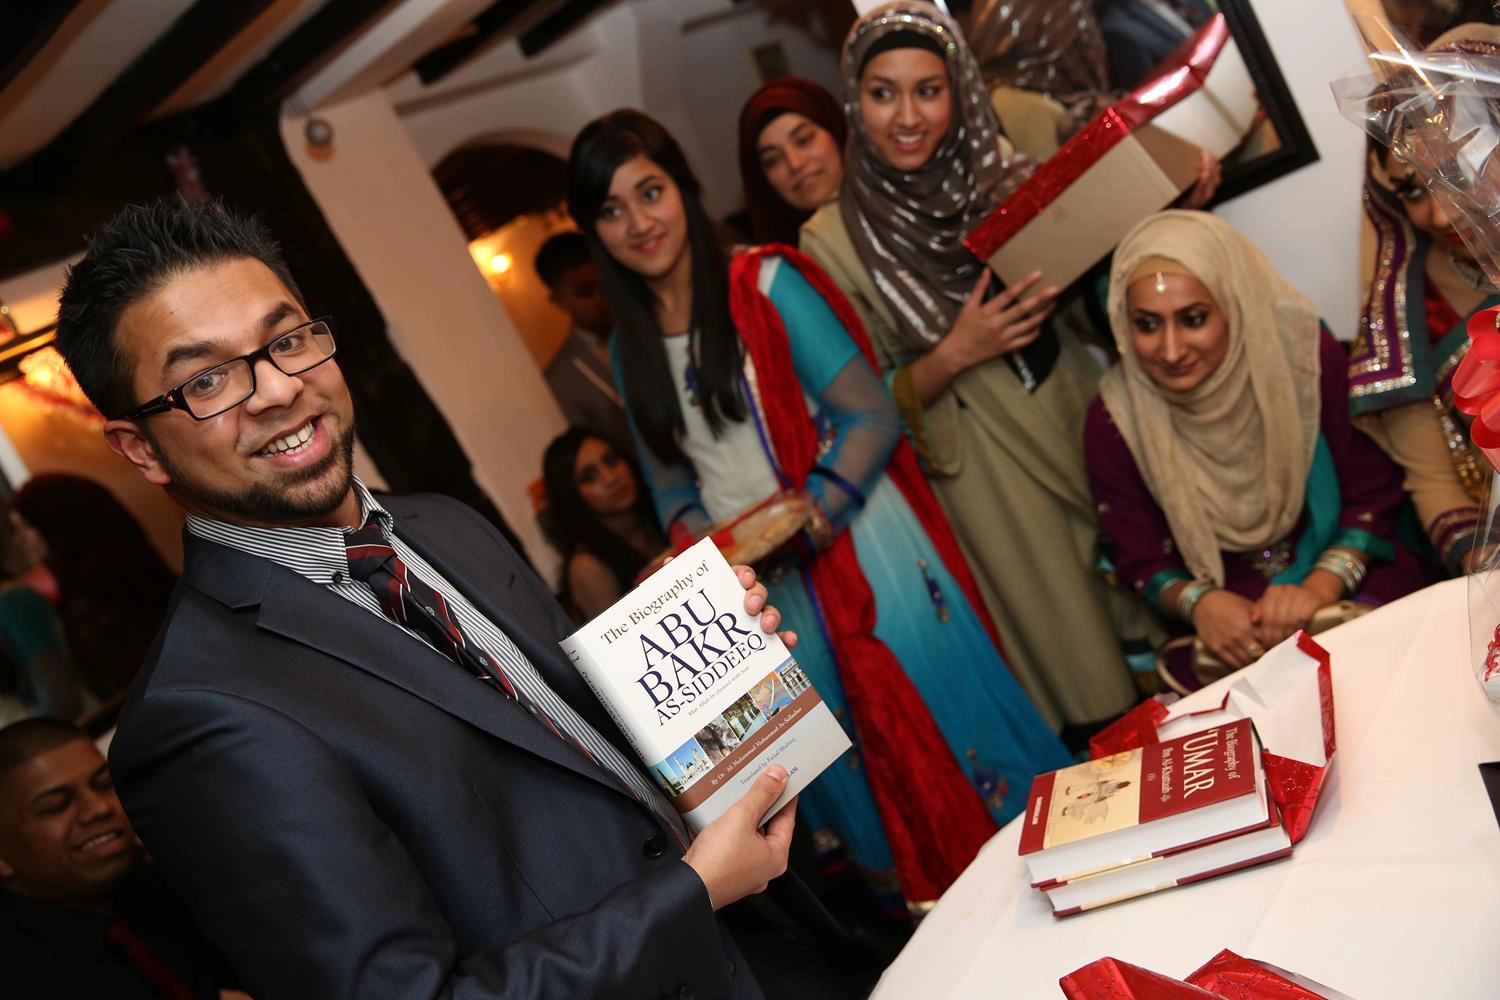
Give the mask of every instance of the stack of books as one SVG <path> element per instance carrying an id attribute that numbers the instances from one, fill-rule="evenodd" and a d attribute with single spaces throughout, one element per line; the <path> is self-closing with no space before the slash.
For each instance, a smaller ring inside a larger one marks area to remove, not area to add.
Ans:
<path id="1" fill-rule="evenodd" d="M 1033 886 L 1046 894 L 1056 916 L 1063 917 L 1288 856 L 1293 848 L 1266 784 L 1259 741 L 1248 718 L 1158 743 L 1037 776 L 1033 782 L 1020 841 L 1020 853 L 1028 866 Z"/>

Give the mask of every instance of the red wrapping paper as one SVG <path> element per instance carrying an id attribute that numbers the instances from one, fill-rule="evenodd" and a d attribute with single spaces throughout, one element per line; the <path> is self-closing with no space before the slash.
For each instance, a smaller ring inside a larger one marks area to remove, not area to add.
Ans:
<path id="1" fill-rule="evenodd" d="M 1472 345 L 1455 371 L 1452 382 L 1456 408 L 1475 418 L 1470 427 L 1471 440 L 1496 468 L 1500 468 L 1500 333 L 1496 329 L 1500 318 L 1500 308 L 1492 308 L 1475 314 L 1469 321 L 1466 328 Z"/>
<path id="2" fill-rule="evenodd" d="M 1102 958 L 1062 978 L 1059 983 L 1067 1000 L 1192 1000 L 1196 998 L 1214 998 L 1218 1000 L 1340 1000 L 1344 996 L 1302 977 L 1238 955 L 1225 949 L 1182 982 L 1112 958 Z"/>
<path id="3" fill-rule="evenodd" d="M 968 234 L 963 243 L 981 260 L 987 260 L 1135 128 L 1145 124 L 1201 87 L 1211 67 L 1231 35 L 1222 13 L 1215 15 L 1163 63 L 1165 68 L 1094 119 L 1064 145 L 1020 187 Z"/>
<path id="4" fill-rule="evenodd" d="M 1071 1000 L 1200 1000 L 1207 997 L 1211 1000 L 1217 996 L 1200 988 L 1116 959 L 1106 957 L 1089 964 L 1062 978 L 1059 983 L 1065 996 Z"/>
<path id="5" fill-rule="evenodd" d="M 1262 760 L 1269 790 L 1281 811 L 1283 824 L 1292 843 L 1297 843 L 1306 835 L 1336 750 L 1336 730 L 1329 653 L 1304 633 L 1299 633 L 1297 642 L 1300 650 L 1317 661 L 1325 763 L 1318 765 L 1283 757 L 1263 749 Z M 1168 716 L 1168 708 L 1151 698 L 1091 738 L 1090 757 L 1095 759 L 1158 741 L 1157 728 Z"/>
<path id="6" fill-rule="evenodd" d="M 1316 991 L 1294 981 L 1280 970 L 1256 961 L 1242 957 L 1226 949 L 1188 977 L 1186 981 L 1226 1000 L 1324 1000 L 1337 995 L 1322 988 Z M 1309 982 L 1301 977 L 1303 983 Z"/>

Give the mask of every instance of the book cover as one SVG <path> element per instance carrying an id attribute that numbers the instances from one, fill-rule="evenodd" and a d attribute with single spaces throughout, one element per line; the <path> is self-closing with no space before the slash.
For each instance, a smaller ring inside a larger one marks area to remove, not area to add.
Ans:
<path id="1" fill-rule="evenodd" d="M 775 762 L 787 768 L 787 787 L 767 815 L 780 808 L 852 745 L 780 637 L 762 632 L 758 618 L 743 611 L 744 589 L 711 538 L 705 538 L 646 579 L 640 586 L 560 644 L 625 735 L 646 768 L 692 830 L 699 831 L 738 800 L 760 772 Z"/>
<path id="2" fill-rule="evenodd" d="M 1114 754 L 1034 778 L 1019 845 L 1038 886 L 1066 880 L 1228 834 L 1264 821 L 1268 809 L 1258 747 L 1249 720 L 1244 719 L 1167 741 Z"/>

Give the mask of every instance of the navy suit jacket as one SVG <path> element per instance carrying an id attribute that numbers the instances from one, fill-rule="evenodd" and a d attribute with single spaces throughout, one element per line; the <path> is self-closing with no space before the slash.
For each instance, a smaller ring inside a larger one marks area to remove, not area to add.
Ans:
<path id="1" fill-rule="evenodd" d="M 188 535 L 183 575 L 163 630 L 124 710 L 109 761 L 125 809 L 172 886 L 189 902 L 208 937 L 230 957 L 247 989 L 258 1000 L 296 998 L 760 997 L 759 988 L 713 913 L 706 889 L 650 812 L 520 708 L 397 627 L 273 562 Z M 396 519 L 397 533 L 511 638 L 556 691 L 604 736 L 625 749 L 625 740 L 555 644 L 571 628 L 549 591 L 487 521 L 454 500 L 416 496 L 381 498 Z"/>

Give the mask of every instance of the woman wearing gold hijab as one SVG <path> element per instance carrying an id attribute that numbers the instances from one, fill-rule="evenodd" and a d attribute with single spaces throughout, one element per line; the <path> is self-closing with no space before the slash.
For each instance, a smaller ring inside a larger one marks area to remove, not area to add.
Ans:
<path id="1" fill-rule="evenodd" d="M 898 2 L 875 9 L 856 22 L 844 46 L 844 101 L 850 131 L 839 200 L 820 208 L 802 228 L 801 248 L 821 264 L 860 314 L 913 441 L 973 569 L 1000 632 L 1008 662 L 1053 727 L 1073 725 L 1072 740 L 1129 708 L 1137 697 L 1113 615 L 1114 595 L 1096 569 L 1098 530 L 1079 445 L 1084 414 L 1095 393 L 1100 369 L 1076 337 L 1056 323 L 1045 325 L 1058 290 L 1037 287 L 1035 275 L 989 299 L 989 271 L 962 245 L 963 236 L 1028 176 L 1031 161 L 1014 153 L 996 121 L 977 63 L 953 21 L 928 3 Z"/>
<path id="2" fill-rule="evenodd" d="M 1411 556 L 1392 542 L 1402 492 L 1398 470 L 1350 421 L 1344 350 L 1321 325 L 1311 302 L 1273 271 L 1260 251 L 1227 223 L 1203 212 L 1167 211 L 1144 220 L 1119 245 L 1112 264 L 1108 309 L 1121 363 L 1105 375 L 1084 427 L 1084 453 L 1102 525 L 1114 541 L 1118 572 L 1167 615 L 1193 631 L 1212 654 L 1238 668 L 1309 622 L 1316 611 L 1346 598 L 1373 606 L 1403 596 L 1423 583 Z"/>

